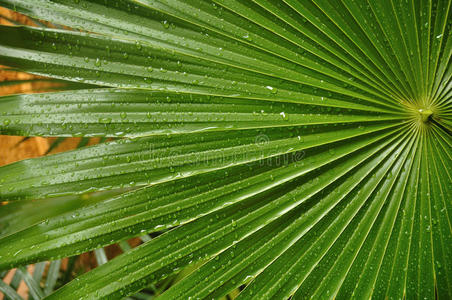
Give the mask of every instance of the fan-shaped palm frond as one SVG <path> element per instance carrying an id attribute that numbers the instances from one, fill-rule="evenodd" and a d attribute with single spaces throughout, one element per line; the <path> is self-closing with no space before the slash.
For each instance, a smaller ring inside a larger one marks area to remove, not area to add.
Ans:
<path id="1" fill-rule="evenodd" d="M 2 134 L 50 136 L 118 137 L 115 141 L 0 167 L 0 200 L 8 204 L 1 208 L 0 270 L 75 255 L 143 234 L 167 230 L 162 234 L 83 275 L 49 295 L 48 299 L 120 298 L 132 294 L 193 264 L 193 271 L 162 294 L 159 299 L 219 298 L 246 284 L 237 299 L 334 298 L 448 299 L 452 297 L 452 273 L 451 188 L 452 72 L 451 1 L 325 0 L 182 0 L 131 0 L 127 1 L 77 0 L 0 0 L 4 6 L 73 30 L 30 27 L 0 27 L 0 63 L 31 73 L 100 87 L 51 93 L 7 96 L 0 99 L 0 121 Z M 32 204 L 38 212 L 42 201 L 66 201 L 76 198 L 80 205 L 65 212 L 48 210 L 30 226 L 15 227 L 16 219 L 25 217 L 25 212 L 3 208 L 21 202 Z M 78 195 L 112 189 L 110 196 L 85 199 Z"/>

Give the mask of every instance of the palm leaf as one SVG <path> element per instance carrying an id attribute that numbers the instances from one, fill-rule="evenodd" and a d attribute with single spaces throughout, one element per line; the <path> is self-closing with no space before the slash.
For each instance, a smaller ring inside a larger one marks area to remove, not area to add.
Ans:
<path id="1" fill-rule="evenodd" d="M 451 159 L 452 85 L 451 2 L 446 0 L 426 1 L 253 0 L 124 1 L 2 0 L 2 4 L 40 20 L 67 26 L 58 28 L 0 27 L 0 63 L 25 71 L 62 80 L 98 86 L 52 93 L 7 96 L 0 99 L 0 133 L 32 136 L 85 137 L 117 137 L 114 141 L 0 167 L 0 198 L 5 204 L 0 217 L 7 225 L 0 238 L 0 270 L 95 251 L 99 266 L 52 293 L 56 266 L 43 292 L 37 288 L 31 290 L 33 298 L 48 295 L 47 299 L 120 298 L 132 295 L 167 278 L 158 299 L 220 298 L 242 287 L 237 299 L 369 298 L 444 299 L 452 297 Z M 152 232 L 159 235 L 107 262 L 102 247 Z M 29 215 L 28 205 L 34 208 L 57 207 L 38 217 Z M 178 280 L 170 279 L 181 270 L 190 270 Z M 3 290 L 14 298 L 14 292 L 7 285 Z M 28 221 L 22 225 L 16 223 L 21 217 Z M 72 206 L 57 206 L 64 200 Z M 94 191 L 98 196 L 85 198 Z"/>

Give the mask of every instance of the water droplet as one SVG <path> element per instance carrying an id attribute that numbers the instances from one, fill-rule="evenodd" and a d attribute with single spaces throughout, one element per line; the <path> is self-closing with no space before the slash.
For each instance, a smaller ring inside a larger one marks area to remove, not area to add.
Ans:
<path id="1" fill-rule="evenodd" d="M 169 22 L 167 20 L 163 20 L 165 21 L 162 21 L 162 24 L 165 29 L 168 29 L 169 27 Z"/>
<path id="2" fill-rule="evenodd" d="M 110 118 L 100 118 L 99 121 L 99 123 L 108 124 L 112 122 L 112 119 Z"/>
<path id="3" fill-rule="evenodd" d="M 276 94 L 277 93 L 277 89 L 271 86 L 266 86 L 267 89 L 271 91 L 272 94 Z"/>

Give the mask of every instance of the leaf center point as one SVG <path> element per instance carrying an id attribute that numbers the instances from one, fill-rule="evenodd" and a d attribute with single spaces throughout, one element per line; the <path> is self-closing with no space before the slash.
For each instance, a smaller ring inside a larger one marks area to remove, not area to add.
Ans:
<path id="1" fill-rule="evenodd" d="M 427 123 L 431 118 L 433 114 L 432 110 L 428 109 L 419 109 L 418 112 L 422 121 L 422 122 Z"/>

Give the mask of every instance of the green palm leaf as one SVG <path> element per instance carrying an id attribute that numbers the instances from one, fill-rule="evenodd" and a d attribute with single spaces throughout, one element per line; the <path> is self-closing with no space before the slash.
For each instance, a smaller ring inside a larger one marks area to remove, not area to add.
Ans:
<path id="1" fill-rule="evenodd" d="M 105 1 L 97 0 L 1 0 L 0 4 L 36 18 L 69 27 L 73 30 L 26 27 L 0 27 L 0 64 L 61 80 L 93 85 L 60 92 L 8 96 L 0 98 L 0 133 L 5 134 L 66 137 L 118 137 L 114 141 L 0 167 L 0 219 L 0 270 L 56 259 L 48 284 L 42 292 L 37 278 L 24 275 L 34 298 L 63 299 L 124 298 L 185 269 L 187 274 L 160 295 L 158 299 L 220 298 L 241 287 L 238 299 L 335 298 L 447 299 L 452 297 L 451 158 L 452 134 L 451 2 L 447 0 L 425 1 L 256 0 L 250 1 L 228 0 Z M 52 293 L 61 259 L 95 249 L 99 266 Z M 102 247 L 134 237 L 165 232 L 108 262 Z M 0 288 L 8 297 L 17 297 L 13 288 L 3 283 Z M 45 211 L 31 216 L 31 210 Z"/>

